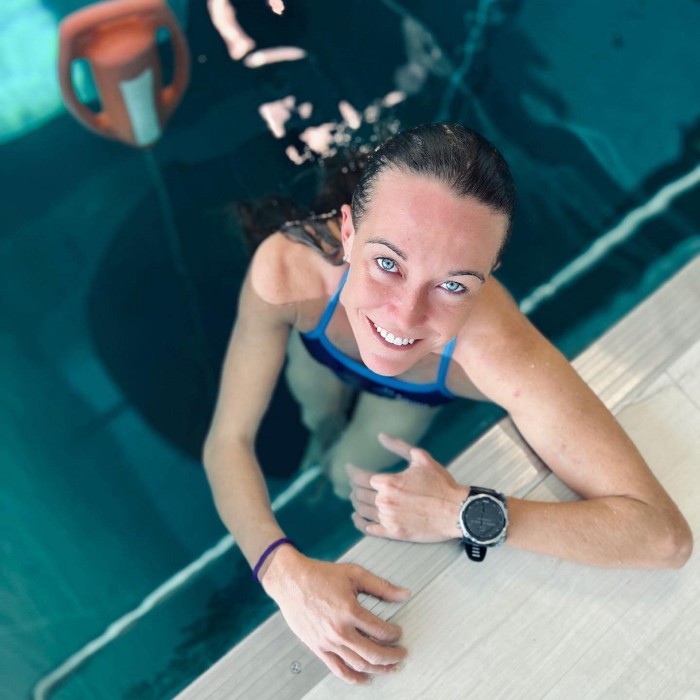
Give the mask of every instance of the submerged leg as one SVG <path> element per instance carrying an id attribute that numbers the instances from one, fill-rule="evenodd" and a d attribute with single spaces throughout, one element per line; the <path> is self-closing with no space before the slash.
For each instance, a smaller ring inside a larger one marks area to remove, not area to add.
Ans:
<path id="1" fill-rule="evenodd" d="M 302 423 L 311 433 L 308 445 L 300 466 L 304 469 L 319 463 L 321 457 L 333 443 L 342 431 L 348 420 L 348 414 L 354 393 L 351 387 L 344 383 L 328 368 L 321 365 L 309 355 L 301 340 L 298 331 L 294 330 L 290 335 L 287 351 L 287 363 L 285 375 L 290 391 L 300 406 Z"/>
<path id="2" fill-rule="evenodd" d="M 440 407 L 423 406 L 405 401 L 380 397 L 372 394 L 362 393 L 359 397 L 351 420 L 339 438 L 323 459 L 323 466 L 331 481 L 336 495 L 348 499 L 350 491 L 345 465 L 351 463 L 361 468 L 373 471 L 380 471 L 396 464 L 399 460 L 396 455 L 385 449 L 379 442 L 377 438 L 379 431 L 413 444 L 417 443 L 425 434 Z"/>

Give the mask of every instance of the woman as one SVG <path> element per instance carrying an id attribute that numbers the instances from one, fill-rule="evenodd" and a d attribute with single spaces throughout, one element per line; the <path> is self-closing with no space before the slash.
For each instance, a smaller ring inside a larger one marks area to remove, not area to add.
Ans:
<path id="1" fill-rule="evenodd" d="M 358 604 L 356 597 L 361 590 L 391 601 L 403 600 L 409 593 L 357 566 L 310 560 L 288 543 L 275 520 L 253 447 L 256 431 L 282 367 L 288 342 L 298 333 L 317 362 L 346 377 L 364 377 L 379 392 L 388 387 L 398 397 L 382 404 L 389 417 L 403 396 L 412 400 L 459 397 L 493 401 L 506 409 L 527 441 L 556 475 L 584 498 L 575 503 L 537 503 L 508 497 L 481 487 L 460 485 L 425 452 L 392 435 L 380 437 L 386 450 L 410 460 L 409 468 L 398 474 L 375 474 L 349 466 L 356 526 L 367 534 L 416 541 L 465 540 L 475 561 L 482 559 L 488 547 L 499 543 L 600 566 L 681 567 L 690 555 L 693 540 L 686 522 L 615 420 L 556 349 L 537 332 L 492 274 L 508 237 L 515 193 L 507 166 L 495 148 L 480 135 L 452 123 L 413 128 L 391 138 L 376 151 L 363 172 L 350 204 L 342 205 L 338 235 L 345 263 L 332 266 L 325 256 L 282 235 L 271 235 L 257 250 L 241 295 L 239 313 L 225 362 L 218 404 L 204 451 L 204 461 L 218 510 L 269 595 L 275 600 L 291 629 L 340 677 L 350 682 L 366 682 L 371 674 L 394 671 L 406 652 L 398 643 L 400 628 L 376 618 Z M 365 442 L 375 441 L 377 430 L 369 426 Z"/>

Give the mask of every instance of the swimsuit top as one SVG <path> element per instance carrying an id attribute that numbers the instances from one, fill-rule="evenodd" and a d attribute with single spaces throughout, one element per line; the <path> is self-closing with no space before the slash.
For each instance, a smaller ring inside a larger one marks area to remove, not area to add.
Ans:
<path id="1" fill-rule="evenodd" d="M 325 331 L 335 310 L 349 271 L 349 267 L 345 272 L 337 289 L 331 298 L 317 326 L 310 332 L 300 334 L 302 341 L 309 352 L 319 363 L 329 368 L 341 379 L 355 388 L 389 398 L 397 398 L 428 406 L 435 406 L 449 402 L 457 397 L 446 388 L 445 381 L 456 339 L 455 337 L 445 346 L 442 353 L 436 381 L 431 383 L 413 383 L 375 373 L 363 364 L 344 354 L 329 341 Z"/>

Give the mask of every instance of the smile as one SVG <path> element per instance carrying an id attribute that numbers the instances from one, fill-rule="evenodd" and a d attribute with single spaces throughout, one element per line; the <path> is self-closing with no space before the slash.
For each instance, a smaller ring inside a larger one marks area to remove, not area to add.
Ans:
<path id="1" fill-rule="evenodd" d="M 411 345 L 415 342 L 416 338 L 404 338 L 395 335 L 378 325 L 372 322 L 372 324 L 380 336 L 389 344 L 400 347 L 401 346 Z"/>

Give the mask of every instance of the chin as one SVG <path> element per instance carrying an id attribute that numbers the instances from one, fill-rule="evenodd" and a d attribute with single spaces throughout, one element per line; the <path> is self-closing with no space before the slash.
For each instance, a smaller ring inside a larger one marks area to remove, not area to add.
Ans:
<path id="1" fill-rule="evenodd" d="M 379 375 L 389 377 L 393 377 L 401 374 L 411 367 L 413 363 L 406 363 L 405 361 L 399 364 L 396 360 L 392 360 L 373 354 L 361 354 L 362 359 L 367 368 Z"/>
<path id="2" fill-rule="evenodd" d="M 370 338 L 369 341 L 359 346 L 360 357 L 365 365 L 372 371 L 380 375 L 390 377 L 399 375 L 411 368 L 423 357 L 424 353 L 420 347 L 400 348 L 395 349 L 389 346 L 380 345 L 375 338 Z"/>

